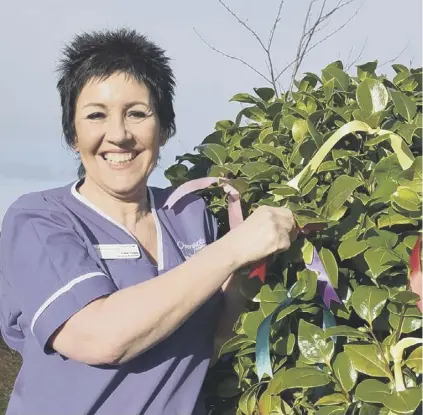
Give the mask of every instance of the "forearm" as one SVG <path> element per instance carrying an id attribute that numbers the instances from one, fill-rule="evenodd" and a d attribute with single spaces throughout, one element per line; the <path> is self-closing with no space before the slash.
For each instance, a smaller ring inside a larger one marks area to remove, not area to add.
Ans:
<path id="1" fill-rule="evenodd" d="M 185 321 L 209 298 L 219 289 L 231 273 L 235 271 L 239 265 L 232 255 L 228 255 L 228 240 L 222 239 L 208 246 L 179 266 L 159 277 L 117 292 L 107 298 L 102 304 L 100 312 L 102 322 L 107 324 L 109 336 L 117 341 L 112 348 L 114 356 L 112 360 L 116 363 L 127 361 L 151 347 L 167 337 L 173 332 Z"/>

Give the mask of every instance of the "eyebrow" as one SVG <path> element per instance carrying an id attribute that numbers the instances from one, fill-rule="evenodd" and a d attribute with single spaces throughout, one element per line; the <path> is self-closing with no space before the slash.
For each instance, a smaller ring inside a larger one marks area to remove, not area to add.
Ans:
<path id="1" fill-rule="evenodd" d="M 126 109 L 136 105 L 142 105 L 147 107 L 150 108 L 150 106 L 146 103 L 142 101 L 132 101 L 125 104 L 124 107 Z M 107 107 L 105 104 L 101 103 L 97 103 L 93 102 L 94 103 L 89 103 L 85 105 L 82 107 L 83 109 L 90 106 L 95 106 L 100 107 L 104 109 L 108 108 Z"/>

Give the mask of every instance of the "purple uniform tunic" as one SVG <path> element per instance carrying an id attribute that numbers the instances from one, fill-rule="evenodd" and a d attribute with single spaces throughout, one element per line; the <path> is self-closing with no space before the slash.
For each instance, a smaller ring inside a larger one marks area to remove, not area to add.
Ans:
<path id="1" fill-rule="evenodd" d="M 187 195 L 170 210 L 161 208 L 172 190 L 149 188 L 149 196 L 157 229 L 158 265 L 154 266 L 133 235 L 118 223 L 100 211 L 76 191 L 76 184 L 55 189 L 24 195 L 11 206 L 4 217 L 0 242 L 0 329 L 7 344 L 23 356 L 23 365 L 17 378 L 6 415 L 201 415 L 205 413 L 200 391 L 211 358 L 221 296 L 220 290 L 202 306 L 174 333 L 151 349 L 126 363 L 118 365 L 88 365 L 62 356 L 46 345 L 49 338 L 59 326 L 90 302 L 100 297 L 153 278 L 174 268 L 216 238 L 216 223 L 202 199 L 194 195 Z M 159 294 L 156 302 L 162 301 Z"/>

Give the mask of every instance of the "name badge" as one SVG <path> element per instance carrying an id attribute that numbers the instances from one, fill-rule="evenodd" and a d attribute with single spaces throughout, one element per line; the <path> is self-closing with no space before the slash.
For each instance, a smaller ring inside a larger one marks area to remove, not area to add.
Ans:
<path id="1" fill-rule="evenodd" d="M 141 255 L 137 244 L 102 244 L 98 245 L 93 245 L 99 255 L 101 259 L 129 259 L 140 258 Z"/>

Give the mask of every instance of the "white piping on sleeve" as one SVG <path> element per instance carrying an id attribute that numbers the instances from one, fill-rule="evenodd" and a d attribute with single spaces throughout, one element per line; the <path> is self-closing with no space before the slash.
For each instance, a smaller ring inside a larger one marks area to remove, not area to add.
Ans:
<path id="1" fill-rule="evenodd" d="M 48 298 L 41 306 L 34 315 L 31 324 L 31 331 L 34 335 L 34 327 L 38 319 L 41 315 L 47 308 L 51 304 L 62 295 L 70 290 L 77 284 L 88 279 L 98 276 L 108 276 L 101 272 L 92 272 L 80 276 L 72 280 L 67 284 L 61 288 Z"/>

